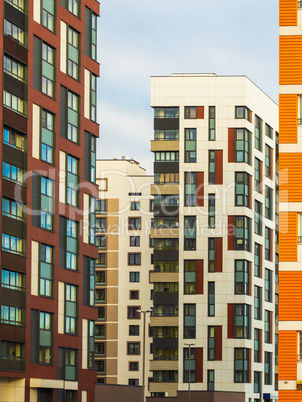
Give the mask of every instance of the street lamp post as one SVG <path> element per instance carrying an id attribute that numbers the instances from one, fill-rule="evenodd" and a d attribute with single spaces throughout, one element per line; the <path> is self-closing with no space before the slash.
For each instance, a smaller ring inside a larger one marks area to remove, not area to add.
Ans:
<path id="1" fill-rule="evenodd" d="M 188 346 L 189 350 L 189 373 L 188 390 L 188 401 L 190 402 L 190 386 L 191 382 L 190 378 L 191 372 L 191 362 L 190 364 L 191 356 L 191 346 L 194 346 L 194 343 L 184 343 L 185 346 Z"/>
<path id="2" fill-rule="evenodd" d="M 151 313 L 152 311 L 152 309 L 147 309 L 149 310 L 137 310 L 138 312 L 143 314 L 143 361 L 142 380 L 142 402 L 145 402 L 145 333 L 146 313 Z"/>

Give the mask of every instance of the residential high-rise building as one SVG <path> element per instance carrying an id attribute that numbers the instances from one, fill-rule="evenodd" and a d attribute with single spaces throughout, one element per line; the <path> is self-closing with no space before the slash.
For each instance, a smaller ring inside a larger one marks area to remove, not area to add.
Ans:
<path id="1" fill-rule="evenodd" d="M 153 357 L 150 368 L 153 373 L 150 389 L 152 397 L 175 397 L 182 401 L 189 388 L 196 400 L 209 401 L 256 402 L 275 397 L 275 341 L 276 337 L 275 253 L 278 249 L 275 233 L 276 212 L 275 203 L 275 145 L 277 137 L 278 106 L 245 76 L 224 77 L 213 74 L 173 74 L 171 77 L 151 77 L 151 105 L 154 110 L 154 140 L 150 146 L 154 156 L 154 183 L 150 193 L 154 195 L 154 222 L 151 234 L 154 244 L 154 269 L 149 278 L 154 285 L 153 309 L 150 324 L 153 329 Z"/>
<path id="2" fill-rule="evenodd" d="M 279 161 L 280 173 L 280 249 L 279 257 L 280 263 L 279 283 L 280 293 L 279 328 L 279 401 L 286 402 L 302 400 L 302 317 L 300 309 L 302 302 L 302 177 L 302 117 L 302 66 L 299 59 L 302 46 L 302 1 L 280 0 L 280 19 L 279 58 L 280 62 L 279 71 L 279 97 L 280 153 Z"/>
<path id="3" fill-rule="evenodd" d="M 71 1 L 39 0 L 4 0 L 2 4 L 2 13 L 0 41 L 1 51 L 1 97 L 0 118 L 2 134 L 1 159 L 2 248 L 0 253 L 1 273 L 0 358 L 0 401 L 18 401 L 93 401 L 96 378 L 94 367 L 94 322 L 97 316 L 94 306 L 94 273 L 97 250 L 95 246 L 95 206 L 97 191 L 95 180 L 96 140 L 99 130 L 96 120 L 96 82 L 100 67 L 96 59 L 96 39 L 99 4 L 96 0 Z"/>
<path id="4" fill-rule="evenodd" d="M 150 238 L 150 231 L 153 203 L 153 198 L 150 194 L 150 189 L 153 182 L 153 176 L 147 176 L 145 170 L 135 161 L 127 156 L 123 159 L 103 160 L 97 160 L 97 183 L 99 187 L 99 197 L 96 210 L 96 238 L 99 251 L 99 256 L 96 266 L 96 305 L 98 309 L 98 319 L 96 324 L 95 355 L 98 377 L 98 383 L 141 386 L 145 377 L 146 391 L 149 378 L 151 374 L 148 369 L 152 356 L 150 350 L 152 339 L 149 332 L 149 310 L 152 305 L 152 285 L 149 281 L 149 275 L 152 268 L 152 256 L 153 250 Z M 127 392 L 122 387 L 115 388 L 116 396 L 119 392 L 122 400 L 127 400 Z"/>

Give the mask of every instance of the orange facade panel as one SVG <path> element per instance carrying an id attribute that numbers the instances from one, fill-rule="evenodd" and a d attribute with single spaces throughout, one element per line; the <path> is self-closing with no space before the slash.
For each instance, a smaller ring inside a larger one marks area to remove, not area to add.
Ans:
<path id="1" fill-rule="evenodd" d="M 297 261 L 297 255 L 298 233 L 298 218 L 296 212 L 279 212 L 279 234 L 280 238 L 279 247 L 279 253 L 280 257 L 279 260 L 283 262 L 287 261 Z"/>
<path id="2" fill-rule="evenodd" d="M 297 352 L 298 354 L 297 345 L 297 331 L 279 331 L 279 380 L 296 380 L 297 376 Z M 300 390 L 300 402 L 302 398 L 302 394 Z"/>
<path id="3" fill-rule="evenodd" d="M 297 6 L 298 4 L 297 0 L 279 0 L 279 25 L 282 26 L 293 26 L 297 25 Z"/>
<path id="4" fill-rule="evenodd" d="M 302 202 L 302 153 L 280 153 L 279 160 L 279 181 L 280 187 L 279 202 Z"/>
<path id="5" fill-rule="evenodd" d="M 279 41 L 279 81 L 280 85 L 298 85 L 302 84 L 302 36 L 293 36 L 280 36 Z"/>
<path id="6" fill-rule="evenodd" d="M 302 285 L 302 272 L 288 271 L 279 271 L 279 317 L 280 321 L 302 321 L 302 291 L 301 293 Z"/>
<path id="7" fill-rule="evenodd" d="M 281 402 L 301 402 L 302 398 L 302 391 L 300 390 L 279 390 L 278 393 L 278 401 Z"/>
<path id="8" fill-rule="evenodd" d="M 279 98 L 279 143 L 285 144 L 286 143 L 297 143 L 297 130 L 298 108 L 298 96 L 295 94 L 280 95 Z"/>

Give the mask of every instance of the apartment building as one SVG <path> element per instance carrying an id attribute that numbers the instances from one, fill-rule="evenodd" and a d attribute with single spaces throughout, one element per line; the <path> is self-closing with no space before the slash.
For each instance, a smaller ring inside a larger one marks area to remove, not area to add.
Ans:
<path id="1" fill-rule="evenodd" d="M 152 286 L 149 281 L 149 275 L 152 268 L 152 255 L 153 251 L 150 233 L 153 203 L 153 198 L 150 194 L 150 189 L 153 182 L 153 176 L 148 176 L 139 163 L 128 157 L 122 159 L 104 160 L 97 160 L 97 183 L 99 187 L 99 196 L 96 209 L 96 239 L 99 251 L 99 256 L 96 266 L 96 305 L 98 309 L 98 319 L 96 323 L 95 356 L 98 383 L 140 386 L 148 383 L 148 379 L 151 375 L 147 364 L 152 358 L 150 347 L 152 342 L 149 331 L 150 309 L 152 305 Z M 127 392 L 122 387 L 114 389 L 119 393 L 123 401 L 127 399 Z"/>
<path id="2" fill-rule="evenodd" d="M 151 230 L 154 246 L 154 268 L 149 280 L 154 284 L 153 309 L 150 324 L 153 331 L 153 359 L 150 366 L 153 376 L 149 388 L 151 395 L 161 401 L 163 397 L 173 397 L 181 401 L 190 388 L 191 400 L 254 402 L 276 398 L 276 328 L 277 300 L 275 280 L 275 266 L 278 247 L 275 226 L 277 219 L 275 185 L 275 146 L 278 135 L 278 106 L 245 76 L 224 77 L 213 74 L 175 74 L 171 76 L 151 78 L 151 105 L 154 110 L 154 139 L 151 144 L 151 150 L 154 154 L 154 184 L 151 189 L 154 200 L 154 222 Z"/>
<path id="3" fill-rule="evenodd" d="M 94 324 L 97 314 L 94 304 L 94 273 L 97 250 L 95 246 L 95 206 L 97 191 L 95 180 L 95 151 L 99 128 L 96 122 L 96 80 L 99 73 L 99 65 L 96 60 L 96 38 L 99 3 L 94 0 L 72 1 L 38 0 L 6 0 L 1 2 L 2 18 L 0 24 L 1 70 L 1 97 L 0 120 L 2 129 L 0 190 L 2 210 L 1 218 L 2 247 L 0 255 L 1 270 L 0 361 L 0 401 L 48 401 L 94 401 L 94 385 L 96 381 L 94 366 Z"/>
<path id="4" fill-rule="evenodd" d="M 280 275 L 279 352 L 279 400 L 285 402 L 302 400 L 302 317 L 300 308 L 302 301 L 302 270 L 301 266 L 302 258 L 302 195 L 301 191 L 302 187 L 301 175 L 302 163 L 301 133 L 302 127 L 301 115 L 302 111 L 302 68 L 299 58 L 302 45 L 302 1 L 292 1 L 280 0 L 280 35 L 279 42 L 280 46 L 279 91 L 280 155 L 279 159 L 280 169 Z"/>

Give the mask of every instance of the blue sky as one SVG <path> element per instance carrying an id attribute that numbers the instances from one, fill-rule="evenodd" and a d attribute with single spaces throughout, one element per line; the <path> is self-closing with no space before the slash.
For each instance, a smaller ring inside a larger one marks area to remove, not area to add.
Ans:
<path id="1" fill-rule="evenodd" d="M 101 75 L 98 88 L 98 121 L 100 125 L 100 139 L 97 146 L 97 157 L 103 159 L 119 158 L 123 155 L 130 155 L 151 173 L 152 169 L 153 156 L 150 150 L 150 141 L 153 137 L 153 112 L 150 106 L 150 75 L 170 75 L 174 73 L 215 73 L 219 75 L 246 75 L 276 102 L 278 101 L 278 0 L 254 0 L 250 1 L 224 0 L 101 0 L 101 17 L 98 21 L 98 60 L 101 65 Z"/>

